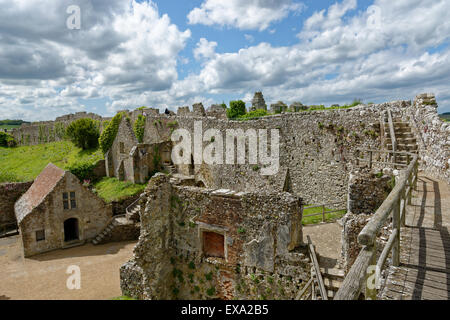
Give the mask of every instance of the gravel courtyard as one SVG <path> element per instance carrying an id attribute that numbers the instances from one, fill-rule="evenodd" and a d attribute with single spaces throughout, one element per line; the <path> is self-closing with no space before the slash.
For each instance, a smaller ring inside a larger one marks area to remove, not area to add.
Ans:
<path id="1" fill-rule="evenodd" d="M 0 300 L 94 300 L 103 300 L 121 296 L 119 274 L 119 267 L 131 258 L 136 241 L 115 243 L 96 246 L 90 244 L 63 250 L 58 250 L 25 259 L 22 252 L 20 235 L 8 238 L 0 239 L 0 296 Z M 79 266 L 81 273 L 81 290 L 69 290 L 66 284 L 67 280 L 71 275 L 66 273 L 68 267 L 74 265 Z"/>

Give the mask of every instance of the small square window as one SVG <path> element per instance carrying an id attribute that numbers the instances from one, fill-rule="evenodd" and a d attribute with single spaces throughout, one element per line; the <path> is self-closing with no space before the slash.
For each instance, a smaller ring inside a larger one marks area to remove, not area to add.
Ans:
<path id="1" fill-rule="evenodd" d="M 45 230 L 38 230 L 40 231 L 36 231 L 36 241 L 39 242 L 37 241 L 41 241 L 45 240 Z"/>
<path id="2" fill-rule="evenodd" d="M 68 194 L 69 193 L 65 192 L 63 194 L 63 200 L 64 200 L 68 199 Z"/>
<path id="3" fill-rule="evenodd" d="M 203 251 L 206 257 L 212 257 L 225 258 L 225 238 L 223 234 L 216 233 L 214 232 L 210 232 L 204 231 L 203 234 Z"/>
<path id="4" fill-rule="evenodd" d="M 76 201 L 73 199 L 72 198 L 70 202 L 71 204 L 71 208 L 74 209 L 76 208 Z"/>

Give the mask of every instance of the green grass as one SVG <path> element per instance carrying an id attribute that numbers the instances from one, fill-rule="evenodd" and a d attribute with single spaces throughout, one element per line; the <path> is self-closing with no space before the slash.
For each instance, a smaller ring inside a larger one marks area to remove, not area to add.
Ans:
<path id="1" fill-rule="evenodd" d="M 113 300 L 136 300 L 136 299 L 126 296 L 119 296 L 121 297 L 117 297 L 110 299 Z"/>
<path id="2" fill-rule="evenodd" d="M 32 146 L 24 146 L 13 148 L 8 148 L 0 147 L 0 182 L 21 182 L 34 180 L 40 173 L 50 162 L 59 167 L 65 169 L 75 162 L 90 162 L 94 163 L 103 158 L 103 154 L 99 149 L 93 150 L 82 150 L 68 141 L 62 141 Z"/>
<path id="3" fill-rule="evenodd" d="M 141 184 L 134 184 L 130 182 L 120 181 L 116 178 L 105 177 L 98 182 L 94 183 L 94 188 L 99 196 L 109 203 L 113 201 L 118 201 L 124 198 L 138 194 L 143 192 L 146 186 L 147 185 Z"/>
<path id="4" fill-rule="evenodd" d="M 323 208 L 319 207 L 317 208 L 313 208 L 305 209 L 303 212 L 304 219 L 303 217 L 302 222 L 303 225 L 308 225 L 317 224 L 322 222 L 322 215 L 313 216 L 309 217 L 305 217 L 306 215 L 318 213 L 322 213 L 322 209 Z M 333 221 L 341 218 L 346 214 L 346 210 L 342 210 L 337 212 L 331 213 L 326 213 L 325 216 L 325 220 L 328 221 Z M 333 209 L 325 208 L 325 211 L 330 211 Z"/>

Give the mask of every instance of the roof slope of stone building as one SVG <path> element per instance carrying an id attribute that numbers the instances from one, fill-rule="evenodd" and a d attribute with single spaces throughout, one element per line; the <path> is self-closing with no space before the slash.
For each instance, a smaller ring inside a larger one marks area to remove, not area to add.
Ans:
<path id="1" fill-rule="evenodd" d="M 22 197 L 16 202 L 15 207 L 16 216 L 18 225 L 22 220 L 44 201 L 46 197 L 55 187 L 60 180 L 64 177 L 65 171 L 56 166 L 51 163 L 49 163 L 45 169 L 41 172 L 32 185 Z"/>

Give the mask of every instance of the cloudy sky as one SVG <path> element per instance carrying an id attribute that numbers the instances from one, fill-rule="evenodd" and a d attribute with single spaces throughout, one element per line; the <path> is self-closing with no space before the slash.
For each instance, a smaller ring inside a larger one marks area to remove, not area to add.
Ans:
<path id="1" fill-rule="evenodd" d="M 150 1 L 106 0 L 0 0 L 0 119 L 51 120 L 60 115 L 84 110 L 111 117 L 117 110 L 132 109 L 143 106 L 174 109 L 201 101 L 205 106 L 240 99 L 249 103 L 255 91 L 263 91 L 267 103 L 300 101 L 306 104 L 322 104 L 347 103 L 356 98 L 375 103 L 401 99 L 412 99 L 417 93 L 430 92 L 436 93 L 441 112 L 450 112 L 450 0 L 342 0 L 338 1 L 258 0 L 160 0 Z M 67 10 L 72 4 L 81 8 L 80 29 L 68 29 L 67 20 L 74 22 Z"/>

